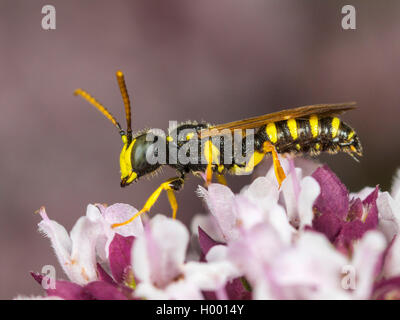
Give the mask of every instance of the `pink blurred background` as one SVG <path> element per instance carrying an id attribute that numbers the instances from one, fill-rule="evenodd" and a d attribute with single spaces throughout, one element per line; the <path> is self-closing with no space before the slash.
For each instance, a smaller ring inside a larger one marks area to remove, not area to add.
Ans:
<path id="1" fill-rule="evenodd" d="M 0 104 L 1 108 L 0 127 L 0 207 L 0 298 L 9 299 L 19 294 L 41 294 L 41 289 L 27 273 L 31 270 L 40 271 L 44 264 L 57 265 L 58 277 L 64 277 L 47 240 L 37 232 L 38 216 L 33 212 L 45 204 L 49 216 L 70 229 L 77 218 L 84 214 L 88 203 L 103 202 L 107 203 L 124 202 L 141 208 L 146 197 L 165 179 L 173 175 L 173 170 L 165 170 L 163 175 L 123 189 L 119 188 L 119 169 L 118 160 L 121 144 L 117 131 L 96 110 L 72 94 L 77 87 L 85 88 L 111 109 L 113 114 L 124 124 L 122 102 L 115 78 L 115 70 L 122 69 L 125 73 L 129 92 L 134 101 L 133 122 L 134 130 L 147 127 L 166 128 L 169 120 L 205 120 L 216 123 L 236 120 L 305 104 L 357 101 L 360 108 L 343 117 L 359 132 L 366 153 L 359 164 L 346 155 L 325 156 L 320 159 L 327 162 L 352 191 L 378 184 L 384 189 L 389 189 L 392 176 L 399 165 L 400 67 L 400 1 L 350 1 L 357 9 L 357 30 L 344 31 L 341 27 L 341 8 L 349 1 L 245 1 L 233 0 L 211 1 L 31 1 L 1 0 L 0 5 Z M 188 223 L 193 214 L 206 211 L 194 193 L 199 180 L 191 178 L 178 196 L 180 207 L 178 217 Z M 46 4 L 53 4 L 57 11 L 57 30 L 45 32 L 41 27 L 41 7 Z M 251 177 L 228 177 L 229 182 L 235 191 L 250 181 Z M 167 197 L 163 196 L 151 213 L 170 213 Z"/>

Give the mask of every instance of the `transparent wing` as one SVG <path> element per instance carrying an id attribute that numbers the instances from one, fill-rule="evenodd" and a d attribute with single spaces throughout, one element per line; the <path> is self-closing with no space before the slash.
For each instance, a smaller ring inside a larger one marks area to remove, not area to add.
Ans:
<path id="1" fill-rule="evenodd" d="M 347 102 L 349 103 L 331 104 L 321 104 L 304 106 L 285 110 L 237 121 L 215 125 L 200 131 L 201 138 L 219 135 L 219 131 L 226 129 L 233 131 L 237 129 L 241 130 L 258 128 L 269 123 L 295 118 L 299 119 L 308 117 L 312 115 L 316 115 L 322 117 L 337 115 L 356 108 L 356 102 Z"/>

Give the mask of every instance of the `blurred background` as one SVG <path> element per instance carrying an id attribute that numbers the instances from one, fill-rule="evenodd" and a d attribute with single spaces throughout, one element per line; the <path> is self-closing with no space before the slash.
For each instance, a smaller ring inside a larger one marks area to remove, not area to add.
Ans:
<path id="1" fill-rule="evenodd" d="M 400 1 L 315 1 L 309 0 L 287 1 L 248 0 L 158 1 L 46 1 L 0 0 L 0 145 L 1 149 L 0 164 L 0 298 L 9 299 L 19 294 L 41 294 L 42 290 L 29 275 L 30 270 L 41 271 L 43 265 L 50 264 L 57 266 L 58 276 L 64 278 L 48 241 L 37 232 L 37 224 L 41 218 L 33 212 L 45 204 L 49 216 L 70 230 L 77 218 L 85 214 L 87 203 L 109 203 L 124 202 L 140 208 L 153 190 L 164 180 L 174 174 L 172 170 L 165 170 L 163 175 L 123 189 L 119 187 L 119 153 L 122 145 L 117 131 L 101 114 L 81 99 L 73 96 L 73 90 L 81 86 L 106 105 L 121 123 L 125 125 L 122 101 L 115 77 L 115 71 L 121 68 L 125 73 L 128 89 L 133 101 L 133 125 L 135 130 L 152 127 L 166 129 L 170 120 L 204 120 L 215 123 L 226 122 L 307 104 L 357 101 L 360 108 L 347 114 L 342 118 L 356 129 L 363 143 L 365 154 L 359 164 L 344 154 L 319 158 L 331 167 L 352 192 L 378 183 L 384 191 L 390 188 L 392 176 L 400 163 L 399 121 L 400 111 Z M 194 193 L 199 180 L 191 178 L 178 195 L 179 207 L 178 217 L 188 223 L 192 215 L 206 210 Z M 343 30 L 341 26 L 341 7 L 351 3 L 356 9 L 356 30 Z M 42 7 L 50 3 L 56 7 L 56 30 L 41 29 Z M 236 192 L 253 177 L 228 177 L 229 183 Z M 170 214 L 169 204 L 164 194 L 151 212 Z"/>

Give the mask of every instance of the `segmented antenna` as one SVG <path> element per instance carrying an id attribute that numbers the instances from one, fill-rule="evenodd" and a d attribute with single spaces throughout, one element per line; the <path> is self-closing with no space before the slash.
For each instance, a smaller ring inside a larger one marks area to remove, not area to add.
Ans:
<path id="1" fill-rule="evenodd" d="M 131 109 L 130 100 L 126 86 L 124 75 L 122 71 L 117 71 L 116 74 L 117 79 L 118 83 L 121 93 L 122 96 L 125 109 L 126 120 L 127 124 L 127 132 L 128 140 L 130 141 L 132 137 L 131 118 Z"/>
<path id="2" fill-rule="evenodd" d="M 123 130 L 120 125 L 108 110 L 99 102 L 87 92 L 81 89 L 78 89 L 74 91 L 74 95 L 78 95 L 80 96 L 87 101 L 102 113 L 106 118 L 110 120 L 113 124 L 119 131 L 121 135 L 125 134 Z"/>

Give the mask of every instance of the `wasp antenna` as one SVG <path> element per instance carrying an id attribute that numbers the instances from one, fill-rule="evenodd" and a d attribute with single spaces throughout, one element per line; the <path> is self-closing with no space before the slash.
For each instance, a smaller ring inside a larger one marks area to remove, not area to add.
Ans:
<path id="1" fill-rule="evenodd" d="M 119 131 L 121 135 L 125 134 L 120 125 L 108 110 L 99 102 L 87 92 L 81 89 L 78 89 L 74 91 L 74 95 L 78 95 L 80 96 L 101 112 L 106 118 L 110 120 L 113 124 Z"/>
<path id="2" fill-rule="evenodd" d="M 126 85 L 123 72 L 119 70 L 119 71 L 116 72 L 116 75 L 121 94 L 123 99 L 125 110 L 126 119 L 127 125 L 127 134 L 129 141 L 132 137 L 131 118 L 131 107 L 130 100 L 126 86 Z"/>

